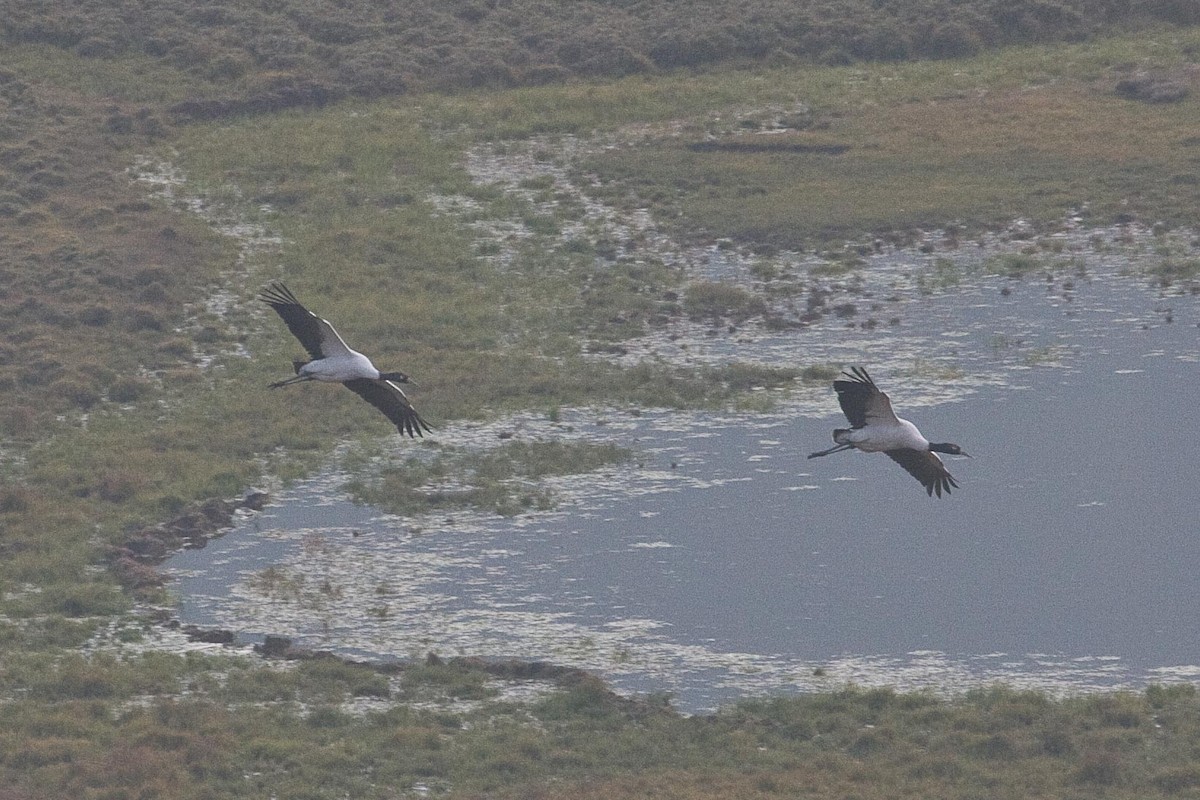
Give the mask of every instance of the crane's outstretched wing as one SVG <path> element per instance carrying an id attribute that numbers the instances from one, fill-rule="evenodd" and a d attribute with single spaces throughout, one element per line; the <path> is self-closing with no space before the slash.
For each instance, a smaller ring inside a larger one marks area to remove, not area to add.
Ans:
<path id="1" fill-rule="evenodd" d="M 952 487 L 958 489 L 958 485 L 942 461 L 934 452 L 910 449 L 886 450 L 888 456 L 921 482 L 931 497 L 935 492 L 940 499 L 944 491 L 949 496 Z"/>
<path id="2" fill-rule="evenodd" d="M 343 384 L 385 414 L 396 426 L 400 433 L 407 433 L 410 437 L 423 436 L 423 431 L 432 433 L 432 428 L 421 418 L 403 391 L 393 381 L 360 378 L 346 381 Z"/>
<path id="3" fill-rule="evenodd" d="M 271 306 L 283 320 L 291 332 L 302 344 L 313 360 L 334 356 L 347 355 L 352 352 L 329 322 L 307 310 L 283 283 L 275 282 L 261 292 L 259 299 Z"/>
<path id="4" fill-rule="evenodd" d="M 833 386 L 837 394 L 842 410 L 853 428 L 861 428 L 872 422 L 879 424 L 895 423 L 897 418 L 893 411 L 888 396 L 879 389 L 863 367 L 851 367 L 850 371 L 842 373 L 848 379 L 834 381 Z"/>

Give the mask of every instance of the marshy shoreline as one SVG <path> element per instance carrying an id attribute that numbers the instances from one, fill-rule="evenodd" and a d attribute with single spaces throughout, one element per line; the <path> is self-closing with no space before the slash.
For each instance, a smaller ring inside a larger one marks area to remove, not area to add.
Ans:
<path id="1" fill-rule="evenodd" d="M 1008 376 L 1072 369 L 1090 354 L 1082 339 L 1053 340 L 1036 318 L 968 345 L 943 303 L 960 291 L 982 305 L 1028 304 L 1069 319 L 1094 285 L 1142 286 L 1136 305 L 1103 309 L 1125 339 L 1146 335 L 1145 357 L 1159 360 L 1192 322 L 1198 283 L 1194 65 L 1200 32 L 1184 25 L 1071 42 L 996 48 L 934 61 L 800 63 L 783 57 L 586 80 L 383 96 L 325 92 L 298 74 L 263 71 L 236 47 L 212 62 L 90 38 L 73 44 L 26 36 L 1 56 L 3 252 L 0 364 L 0 793 L 13 797 L 476 797 L 973 796 L 1171 796 L 1200 786 L 1193 753 L 1200 700 L 1186 671 L 1131 690 L 1063 694 L 978 684 L 955 694 L 858 685 L 821 665 L 809 668 L 816 692 L 742 695 L 707 713 L 681 714 L 667 690 L 629 696 L 578 666 L 430 652 L 417 637 L 398 666 L 323 654 L 283 628 L 268 631 L 267 658 L 237 641 L 238 625 L 199 629 L 173 624 L 181 600 L 160 568 L 180 548 L 208 543 L 294 485 L 333 466 L 348 473 L 337 491 L 408 518 L 544 519 L 572 509 L 588 476 L 703 486 L 711 452 L 670 442 L 654 453 L 619 438 L 654 417 L 728 416 L 736 421 L 816 418 L 832 405 L 827 383 L 848 360 L 879 359 L 911 407 L 945 409 Z M 303 394 L 265 396 L 264 364 L 286 365 L 294 348 L 251 299 L 259 286 L 282 275 L 322 299 L 318 308 L 412 372 L 447 439 L 392 452 L 376 442 L 374 413 L 348 404 L 344 415 L 317 416 Z M 792 478 L 775 488 L 799 505 L 852 487 L 836 473 Z M 977 522 L 948 530 L 912 523 L 922 547 L 988 546 Z M 767 474 L 785 439 L 774 430 L 722 479 Z M 268 601 L 312 602 L 285 563 L 258 581 Z M 681 551 L 657 533 L 630 539 L 631 565 L 666 563 Z M 406 614 L 383 580 L 368 607 L 382 623 Z M 1088 514 L 1107 499 L 1073 484 L 1069 513 Z M 334 577 L 305 582 L 308 594 L 349 602 Z M 242 13 L 212 8 L 200 23 L 226 27 Z M 885 335 L 910 342 L 910 349 L 874 350 Z M 588 425 L 612 432 L 599 443 L 578 435 Z M 442 523 L 406 532 L 430 542 Z M 28 12 L 5 35 L 30 33 Z M 919 391 L 931 377 L 950 394 Z M 995 490 L 981 469 L 976 495 Z M 864 619 L 896 607 L 884 598 Z M 638 656 L 613 647 L 610 662 Z"/>

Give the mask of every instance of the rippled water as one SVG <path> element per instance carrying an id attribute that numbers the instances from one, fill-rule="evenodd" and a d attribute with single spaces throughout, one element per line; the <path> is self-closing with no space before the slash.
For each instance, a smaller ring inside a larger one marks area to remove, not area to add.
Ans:
<path id="1" fill-rule="evenodd" d="M 829 386 L 800 389 L 767 415 L 575 410 L 553 423 L 534 415 L 437 432 L 439 441 L 496 443 L 500 429 L 525 437 L 584 437 L 628 443 L 638 452 L 637 463 L 550 483 L 562 502 L 556 511 L 507 519 L 477 513 L 403 520 L 348 502 L 336 471 L 297 485 L 221 540 L 171 559 L 184 621 L 225 626 L 251 637 L 271 633 L 293 636 L 310 645 L 383 658 L 418 656 L 426 652 L 548 659 L 596 670 L 621 690 L 671 692 L 682 710 L 701 710 L 751 694 L 857 683 L 956 689 L 997 680 L 1059 692 L 1191 678 L 1200 673 L 1200 597 L 1194 572 L 1200 561 L 1200 502 L 1196 488 L 1200 418 L 1200 310 L 1195 295 L 1163 293 L 1112 270 L 1045 280 L 986 277 L 935 296 L 905 295 L 901 323 L 865 330 L 831 319 L 803 331 L 690 341 L 685 357 L 700 360 L 730 355 L 776 363 L 864 363 L 898 407 L 933 439 L 958 442 L 976 458 L 947 460 L 962 489 L 939 501 L 884 456 L 845 452 L 809 462 L 805 454 L 829 446 L 831 428 L 844 424 Z M 273 565 L 291 584 L 264 588 L 261 571 Z M 961 370 L 961 378 L 939 374 L 942 366 Z M 664 338 L 645 347 L 682 347 Z"/>

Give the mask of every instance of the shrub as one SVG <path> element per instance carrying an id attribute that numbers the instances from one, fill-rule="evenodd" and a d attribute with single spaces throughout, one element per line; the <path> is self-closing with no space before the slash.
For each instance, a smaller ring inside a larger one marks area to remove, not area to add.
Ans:
<path id="1" fill-rule="evenodd" d="M 148 331 L 162 331 L 165 327 L 163 320 L 151 312 L 144 310 L 137 310 L 130 314 L 126 318 L 126 326 L 131 332 Z"/>
<path id="2" fill-rule="evenodd" d="M 109 388 L 109 399 L 118 403 L 130 403 L 142 399 L 153 389 L 149 381 L 136 377 L 123 377 L 114 382 Z"/>
<path id="3" fill-rule="evenodd" d="M 1010 253 L 996 256 L 989 259 L 987 265 L 990 271 L 1016 277 L 1026 275 L 1044 267 L 1043 263 L 1034 256 L 1021 253 Z"/>
<path id="4" fill-rule="evenodd" d="M 341 700 L 342 695 L 347 694 L 357 697 L 389 697 L 390 688 L 386 677 L 370 667 L 346 663 L 336 659 L 321 658 L 301 663 L 297 670 L 297 678 L 301 680 L 306 691 L 333 701 Z"/>
<path id="5" fill-rule="evenodd" d="M 118 613 L 126 608 L 127 603 L 117 587 L 109 583 L 85 582 L 66 585 L 56 585 L 47 589 L 45 594 L 49 608 L 70 617 L 105 616 Z"/>
<path id="6" fill-rule="evenodd" d="M 696 319 L 716 319 L 728 317 L 740 320 L 763 312 L 765 308 L 763 301 L 740 287 L 718 282 L 703 282 L 690 285 L 687 289 L 684 301 L 684 308 L 689 317 Z"/>
<path id="7" fill-rule="evenodd" d="M 139 472 L 117 469 L 107 473 L 100 478 L 96 490 L 101 499 L 114 503 L 123 503 L 132 498 L 145 484 L 145 480 Z"/>
<path id="8" fill-rule="evenodd" d="M 1118 780 L 1122 770 L 1122 760 L 1120 754 L 1113 750 L 1105 748 L 1090 750 L 1083 755 L 1076 773 L 1076 778 L 1079 782 L 1103 786 L 1114 785 Z"/>
<path id="9" fill-rule="evenodd" d="M 342 727 L 353 720 L 350 716 L 336 708 L 327 706 L 322 706 L 312 710 L 306 720 L 309 725 L 316 728 L 333 728 Z"/>
<path id="10" fill-rule="evenodd" d="M 800 373 L 801 380 L 808 382 L 816 382 L 823 383 L 831 381 L 839 377 L 841 371 L 839 367 L 828 365 L 812 365 L 802 369 Z"/>
<path id="11" fill-rule="evenodd" d="M 1200 766 L 1188 765 L 1165 769 L 1153 777 L 1153 783 L 1161 789 L 1170 793 L 1177 793 L 1200 786 Z"/>
<path id="12" fill-rule="evenodd" d="M 347 86 L 352 93 L 370 97 L 404 93 L 408 88 L 408 76 L 415 68 L 404 53 L 388 50 L 373 50 L 354 54 L 340 64 L 337 71 L 338 79 Z"/>
<path id="13" fill-rule="evenodd" d="M 1200 6 L 1190 0 L 1152 0 L 1143 5 L 1146 11 L 1168 22 L 1180 25 L 1193 25 L 1200 24 Z"/>
<path id="14" fill-rule="evenodd" d="M 29 487 L 22 485 L 8 485 L 0 488 L 0 514 L 20 513 L 29 510 L 33 496 L 33 492 Z"/>
<path id="15" fill-rule="evenodd" d="M 1069 731 L 1062 725 L 1047 728 L 1038 732 L 1037 737 L 1038 749 L 1044 754 L 1055 757 L 1064 757 L 1073 751 L 1073 743 Z"/>
<path id="16" fill-rule="evenodd" d="M 111 309 L 101 306 L 90 306 L 79 312 L 79 319 L 83 324 L 91 326 L 101 326 L 109 324 L 113 315 Z"/>
<path id="17" fill-rule="evenodd" d="M 1170 703 L 1185 699 L 1190 700 L 1195 697 L 1197 690 L 1195 685 L 1188 683 L 1166 685 L 1154 684 L 1147 687 L 1145 693 L 1147 701 L 1152 708 L 1161 709 Z"/>
<path id="18" fill-rule="evenodd" d="M 982 50 L 982 43 L 975 31 L 960 23 L 954 22 L 948 22 L 935 27 L 923 44 L 924 54 L 937 58 L 958 58 L 973 55 Z"/>
<path id="19" fill-rule="evenodd" d="M 3 410 L 0 414 L 0 432 L 15 438 L 25 438 L 34 435 L 38 430 L 38 415 L 36 409 L 23 405 L 17 405 Z"/>
<path id="20" fill-rule="evenodd" d="M 89 409 L 101 400 L 100 392 L 91 386 L 75 380 L 68 380 L 57 381 L 50 389 L 53 393 L 65 398 L 78 408 L 85 410 Z"/>
<path id="21" fill-rule="evenodd" d="M 534 709 L 534 715 L 541 719 L 551 721 L 580 716 L 599 718 L 607 717 L 620 710 L 623 702 L 599 678 L 589 675 L 582 675 L 565 691 L 557 692 L 536 705 Z"/>

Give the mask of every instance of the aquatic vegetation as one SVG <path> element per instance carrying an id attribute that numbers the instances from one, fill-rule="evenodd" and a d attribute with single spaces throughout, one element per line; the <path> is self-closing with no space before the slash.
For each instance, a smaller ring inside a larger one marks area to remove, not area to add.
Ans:
<path id="1" fill-rule="evenodd" d="M 540 484 L 540 479 L 550 476 L 580 474 L 623 463 L 633 456 L 629 449 L 610 443 L 556 440 L 534 441 L 512 440 L 483 451 L 442 449 L 432 456 L 427 453 L 411 456 L 395 466 L 387 466 L 370 477 L 354 479 L 348 488 L 358 499 L 394 513 L 417 514 L 440 508 L 469 508 L 487 510 L 506 516 L 532 511 L 552 509 L 556 504 L 553 492 Z"/>
<path id="2" fill-rule="evenodd" d="M 1052 345 L 1030 348 L 1024 352 L 1022 357 L 1025 364 L 1032 366 L 1059 363 L 1064 355 L 1063 348 Z"/>
<path id="3" fill-rule="evenodd" d="M 296 599 L 302 596 L 305 585 L 304 577 L 291 574 L 287 569 L 276 566 L 270 566 L 249 577 L 247 583 L 249 588 L 269 598 Z"/>
<path id="4" fill-rule="evenodd" d="M 932 269 L 918 277 L 918 287 L 924 291 L 927 286 L 931 289 L 943 290 L 951 288 L 960 284 L 963 278 L 963 271 L 961 266 L 952 259 L 944 257 L 939 257 L 934 260 Z"/>
<path id="5" fill-rule="evenodd" d="M 1044 271 L 1048 268 L 1047 263 L 1033 255 L 1025 253 L 1006 253 L 997 255 L 987 260 L 986 267 L 989 271 L 995 272 L 1012 277 L 1023 277 L 1040 270 Z"/>
<path id="6" fill-rule="evenodd" d="M 1151 277 L 1157 280 L 1161 286 L 1166 287 L 1181 283 L 1191 287 L 1196 286 L 1196 280 L 1200 275 L 1200 259 L 1194 258 L 1166 258 L 1151 266 L 1148 271 Z"/>
<path id="7" fill-rule="evenodd" d="M 841 372 L 841 367 L 830 364 L 824 365 L 815 365 L 806 367 L 800 371 L 800 379 L 806 382 L 813 383 L 826 383 L 830 382 L 839 376 Z"/>
<path id="8" fill-rule="evenodd" d="M 765 310 L 765 305 L 761 299 L 740 287 L 716 282 L 695 282 L 687 286 L 682 307 L 691 318 L 713 321 L 724 319 L 739 323 L 752 316 L 761 315 Z"/>

